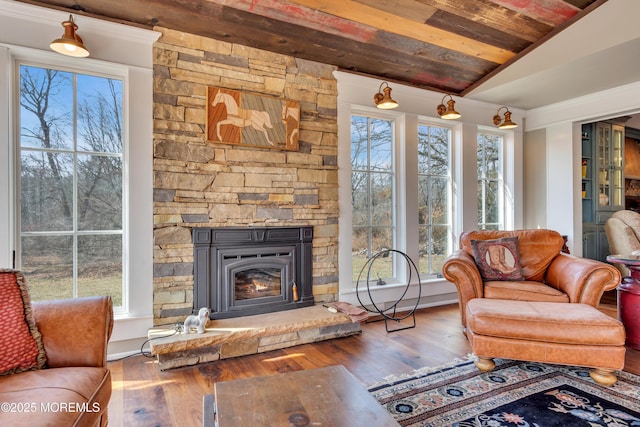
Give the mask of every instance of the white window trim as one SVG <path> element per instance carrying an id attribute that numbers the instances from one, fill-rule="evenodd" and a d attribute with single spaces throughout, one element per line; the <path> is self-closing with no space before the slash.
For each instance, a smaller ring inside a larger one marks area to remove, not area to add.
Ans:
<path id="1" fill-rule="evenodd" d="M 63 33 L 61 22 L 68 19 L 68 13 L 11 1 L 0 0 L 0 99 L 7 101 L 0 103 L 0 222 L 0 265 L 10 268 L 13 264 L 13 251 L 15 247 L 14 210 L 16 205 L 14 160 L 15 156 L 13 135 L 14 121 L 12 96 L 16 77 L 14 71 L 15 58 L 31 59 L 43 64 L 62 67 L 66 65 L 76 70 L 86 69 L 89 73 L 99 70 L 124 77 L 123 96 L 123 125 L 125 130 L 126 150 L 123 154 L 126 169 L 125 196 L 129 215 L 124 219 L 128 233 L 124 238 L 129 242 L 125 256 L 126 310 L 116 316 L 111 343 L 144 338 L 153 323 L 153 173 L 152 168 L 153 144 L 153 43 L 157 40 L 159 33 L 82 16 L 74 17 L 86 45 L 92 54 L 89 58 L 68 58 L 50 51 L 48 43 Z"/>

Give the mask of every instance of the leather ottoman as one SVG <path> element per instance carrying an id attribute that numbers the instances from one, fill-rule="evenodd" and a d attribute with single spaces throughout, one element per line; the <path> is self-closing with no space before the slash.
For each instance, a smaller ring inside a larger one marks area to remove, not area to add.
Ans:
<path id="1" fill-rule="evenodd" d="M 473 352 L 477 358 L 475 364 L 478 369 L 484 372 L 492 370 L 495 365 L 492 358 L 500 358 L 567 365 L 591 367 L 590 375 L 598 384 L 611 385 L 618 381 L 614 371 L 623 369 L 625 357 L 625 331 L 622 323 L 587 304 L 519 301 L 488 299 L 472 299 L 466 306 L 466 319 L 467 335 Z"/>

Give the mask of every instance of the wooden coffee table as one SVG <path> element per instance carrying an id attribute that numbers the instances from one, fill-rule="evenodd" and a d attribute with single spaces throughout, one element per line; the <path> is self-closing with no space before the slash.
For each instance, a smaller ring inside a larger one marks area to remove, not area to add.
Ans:
<path id="1" fill-rule="evenodd" d="M 222 382 L 214 384 L 214 395 L 204 396 L 204 412 L 203 423 L 205 427 L 234 427 L 241 426 L 264 427 L 302 427 L 306 426 L 345 427 L 387 427 L 399 425 L 385 409 L 355 378 L 343 365 L 315 369 L 291 372 L 275 375 Z"/>

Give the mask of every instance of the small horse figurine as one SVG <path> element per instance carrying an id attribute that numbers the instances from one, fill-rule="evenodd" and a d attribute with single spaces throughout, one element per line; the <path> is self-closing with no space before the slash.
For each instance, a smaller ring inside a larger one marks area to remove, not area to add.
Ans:
<path id="1" fill-rule="evenodd" d="M 249 110 L 239 108 L 234 98 L 229 94 L 219 91 L 217 92 L 212 103 L 214 107 L 221 103 L 225 105 L 227 116 L 225 120 L 218 121 L 216 125 L 217 136 L 220 141 L 223 141 L 221 136 L 220 129 L 221 125 L 231 125 L 239 127 L 245 127 L 250 126 L 258 131 L 263 132 L 268 143 L 272 146 L 276 144 L 268 137 L 267 128 L 273 128 L 269 114 L 265 111 Z"/>

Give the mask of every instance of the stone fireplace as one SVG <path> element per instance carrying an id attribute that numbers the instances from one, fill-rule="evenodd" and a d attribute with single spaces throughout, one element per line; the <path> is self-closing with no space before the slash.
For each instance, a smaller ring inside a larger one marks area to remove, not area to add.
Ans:
<path id="1" fill-rule="evenodd" d="M 288 301 L 292 293 L 273 288 L 258 300 L 289 307 L 310 303 L 312 295 L 315 304 L 332 302 L 338 300 L 338 223 L 339 213 L 338 190 L 337 83 L 332 66 L 167 29 L 156 27 L 163 34 L 154 47 L 154 74 L 153 219 L 154 223 L 153 294 L 154 326 L 175 325 L 201 307 L 212 305 L 206 300 L 213 295 L 194 296 L 194 276 L 201 267 L 194 258 L 194 229 L 235 227 L 240 228 L 313 227 L 312 262 L 304 252 L 304 274 L 311 274 L 313 279 L 296 282 L 299 302 Z M 266 147 L 256 147 L 207 141 L 206 95 L 208 87 L 226 88 L 300 102 L 299 150 L 283 151 Z M 267 280 L 271 274 L 280 274 L 288 287 L 292 273 L 288 268 L 270 266 L 267 272 L 248 271 L 245 280 L 257 273 Z M 234 310 L 244 309 L 240 300 L 224 303 Z M 264 292 L 263 283 L 258 281 L 254 287 Z M 313 292 L 306 288 L 313 281 Z M 244 287 L 247 292 L 255 285 Z"/>
<path id="2" fill-rule="evenodd" d="M 268 313 L 314 305 L 312 289 L 312 249 L 313 227 L 215 227 L 215 228 L 193 228 L 194 258 L 194 313 L 202 307 L 208 307 L 211 311 L 210 319 L 218 319 Z"/>

